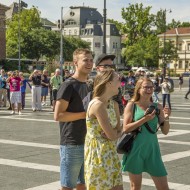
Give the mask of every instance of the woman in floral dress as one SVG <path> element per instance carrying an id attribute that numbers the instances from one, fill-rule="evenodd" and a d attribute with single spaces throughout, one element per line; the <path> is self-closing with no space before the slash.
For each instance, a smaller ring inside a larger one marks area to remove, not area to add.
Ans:
<path id="1" fill-rule="evenodd" d="M 116 150 L 116 141 L 120 134 L 121 129 L 120 124 L 119 109 L 118 105 L 115 101 L 111 100 L 112 96 L 118 94 L 118 89 L 120 86 L 120 79 L 117 73 L 112 70 L 102 71 L 95 79 L 94 86 L 94 91 L 93 98 L 89 104 L 87 112 L 87 133 L 85 143 L 85 178 L 86 186 L 87 190 L 122 190 L 123 188 L 122 181 L 121 166 Z"/>

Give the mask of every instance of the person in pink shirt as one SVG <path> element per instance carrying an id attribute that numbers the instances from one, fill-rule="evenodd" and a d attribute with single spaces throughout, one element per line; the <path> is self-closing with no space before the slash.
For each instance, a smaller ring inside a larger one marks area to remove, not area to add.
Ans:
<path id="1" fill-rule="evenodd" d="M 15 114 L 15 105 L 18 104 L 18 113 L 19 115 L 23 114 L 21 112 L 21 93 L 20 88 L 22 84 L 21 78 L 18 76 L 16 71 L 14 71 L 11 76 L 11 77 L 8 78 L 7 81 L 10 85 L 10 98 L 12 110 L 11 114 Z"/>

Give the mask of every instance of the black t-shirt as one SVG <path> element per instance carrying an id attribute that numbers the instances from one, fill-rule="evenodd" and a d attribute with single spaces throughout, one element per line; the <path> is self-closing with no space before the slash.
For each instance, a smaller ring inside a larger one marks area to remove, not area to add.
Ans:
<path id="1" fill-rule="evenodd" d="M 45 83 L 45 84 L 49 84 L 50 78 L 49 80 L 48 76 L 44 75 L 43 74 L 44 80 L 41 81 Z M 41 84 L 42 86 L 42 88 L 47 88 L 49 87 L 43 84 Z"/>
<path id="2" fill-rule="evenodd" d="M 57 96 L 57 100 L 64 99 L 64 100 L 70 102 L 66 111 L 71 112 L 76 112 L 74 113 L 80 112 L 84 112 L 83 100 L 87 95 L 89 90 L 87 85 L 85 82 L 81 82 L 73 78 L 70 78 L 63 82 L 58 91 Z M 59 123 L 60 127 L 60 137 L 61 135 L 60 144 L 63 145 L 69 144 L 74 145 L 80 145 L 84 144 L 86 132 L 86 120 L 84 119 L 74 121 L 70 122 L 61 122 Z"/>
<path id="3" fill-rule="evenodd" d="M 41 84 L 41 75 L 36 75 L 38 76 L 33 76 L 32 79 L 33 85 L 40 86 Z"/>

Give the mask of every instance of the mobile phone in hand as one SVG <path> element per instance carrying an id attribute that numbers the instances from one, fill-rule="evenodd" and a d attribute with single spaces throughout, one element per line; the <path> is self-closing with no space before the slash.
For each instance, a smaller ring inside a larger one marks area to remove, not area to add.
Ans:
<path id="1" fill-rule="evenodd" d="M 145 115 L 151 114 L 155 109 L 156 109 L 154 105 L 150 105 L 150 106 L 146 112 Z"/>

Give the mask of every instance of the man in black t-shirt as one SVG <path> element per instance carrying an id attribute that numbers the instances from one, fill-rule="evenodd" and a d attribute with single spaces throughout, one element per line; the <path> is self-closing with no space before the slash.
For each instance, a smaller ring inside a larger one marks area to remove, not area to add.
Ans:
<path id="1" fill-rule="evenodd" d="M 33 73 L 30 75 L 29 80 L 33 81 L 32 82 L 32 87 L 31 91 L 32 95 L 32 109 L 34 113 L 36 110 L 40 111 L 42 110 L 41 101 L 41 81 L 45 79 L 44 78 L 41 74 L 40 71 L 39 71 L 35 69 Z"/>
<path id="2" fill-rule="evenodd" d="M 73 76 L 62 83 L 58 91 L 57 95 L 57 99 L 54 114 L 54 120 L 59 121 L 60 129 L 60 137 L 61 135 L 60 144 L 60 160 L 61 158 L 60 167 L 60 175 L 62 190 L 78 188 L 85 190 L 84 171 L 84 146 L 86 131 L 86 113 L 84 109 L 83 103 L 83 99 L 87 96 L 88 92 L 88 87 L 86 81 L 89 73 L 90 73 L 93 66 L 93 60 L 92 55 L 90 51 L 86 49 L 77 49 L 73 54 L 73 60 L 76 70 Z"/>

